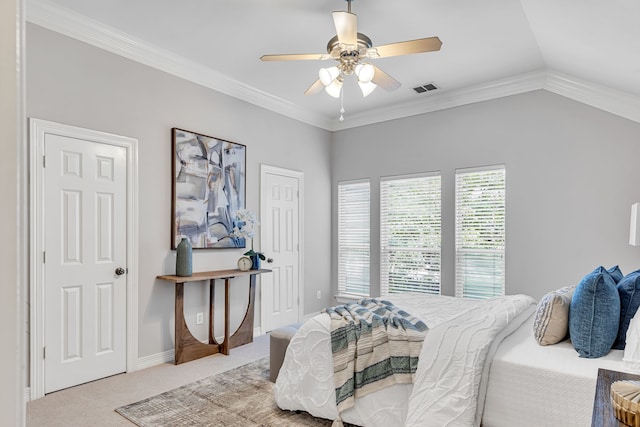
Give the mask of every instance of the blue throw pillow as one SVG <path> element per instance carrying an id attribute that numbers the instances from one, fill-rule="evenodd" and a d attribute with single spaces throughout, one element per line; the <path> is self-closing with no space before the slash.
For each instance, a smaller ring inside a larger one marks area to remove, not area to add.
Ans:
<path id="1" fill-rule="evenodd" d="M 584 277 L 574 292 L 570 307 L 569 321 L 570 337 L 573 345 L 580 357 L 591 358 L 602 357 L 608 353 L 617 337 L 620 319 L 620 298 L 614 280 L 604 267 L 600 267 Z"/>
<path id="2" fill-rule="evenodd" d="M 614 349 L 624 350 L 626 342 L 626 335 L 631 320 L 640 306 L 640 269 L 627 275 L 618 283 L 617 287 L 620 299 L 620 323 L 616 341 L 613 346 Z"/>
<path id="3" fill-rule="evenodd" d="M 621 280 L 622 280 L 624 276 L 618 265 L 616 265 L 607 270 L 607 272 L 611 275 L 617 285 Z"/>

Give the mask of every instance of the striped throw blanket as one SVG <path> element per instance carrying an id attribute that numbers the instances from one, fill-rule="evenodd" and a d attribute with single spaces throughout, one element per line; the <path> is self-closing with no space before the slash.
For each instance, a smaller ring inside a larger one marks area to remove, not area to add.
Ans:
<path id="1" fill-rule="evenodd" d="M 338 418 L 333 425 L 341 425 L 341 413 L 355 404 L 354 399 L 368 394 L 394 384 L 413 382 L 424 337 L 428 328 L 426 324 L 385 300 L 371 299 L 364 299 L 358 302 L 354 302 L 324 310 L 331 317 L 331 339 L 336 400 L 338 411 Z"/>

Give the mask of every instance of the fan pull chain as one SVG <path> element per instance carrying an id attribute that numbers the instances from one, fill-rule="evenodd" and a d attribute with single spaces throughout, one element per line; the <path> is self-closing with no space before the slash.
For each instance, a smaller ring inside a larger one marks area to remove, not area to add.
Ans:
<path id="1" fill-rule="evenodd" d="M 344 109 L 344 92 L 342 89 L 340 93 L 341 102 L 341 106 L 340 113 L 341 113 L 339 119 L 341 122 L 344 121 L 344 114 L 345 110 Z"/>

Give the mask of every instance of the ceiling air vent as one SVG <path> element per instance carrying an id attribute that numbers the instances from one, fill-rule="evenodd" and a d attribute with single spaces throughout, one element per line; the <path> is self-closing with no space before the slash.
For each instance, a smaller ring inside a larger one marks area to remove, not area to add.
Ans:
<path id="1" fill-rule="evenodd" d="M 418 93 L 423 93 L 433 91 L 437 89 L 438 89 L 433 83 L 429 83 L 421 86 L 415 87 L 412 89 Z"/>

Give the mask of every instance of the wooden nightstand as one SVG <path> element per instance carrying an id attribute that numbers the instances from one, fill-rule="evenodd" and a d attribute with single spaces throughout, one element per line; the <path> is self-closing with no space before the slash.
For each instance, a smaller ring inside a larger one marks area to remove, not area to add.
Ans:
<path id="1" fill-rule="evenodd" d="M 595 397 L 594 401 L 592 419 L 592 427 L 624 427 L 626 425 L 616 420 L 610 398 L 610 387 L 613 382 L 620 380 L 640 380 L 640 375 L 636 375 L 627 373 L 609 370 L 600 368 L 598 372 Z"/>

